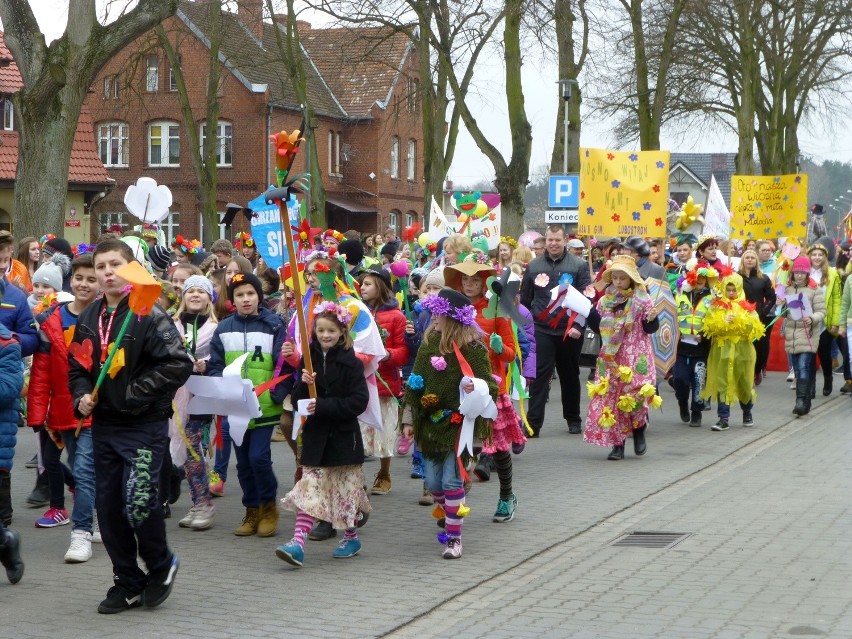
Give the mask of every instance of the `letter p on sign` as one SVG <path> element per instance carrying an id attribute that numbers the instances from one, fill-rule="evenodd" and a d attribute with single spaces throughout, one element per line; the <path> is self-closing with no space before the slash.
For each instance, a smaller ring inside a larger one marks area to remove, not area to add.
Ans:
<path id="1" fill-rule="evenodd" d="M 549 177 L 548 204 L 549 208 L 569 208 L 576 209 L 579 205 L 579 174 L 569 174 L 567 175 L 555 175 Z"/>

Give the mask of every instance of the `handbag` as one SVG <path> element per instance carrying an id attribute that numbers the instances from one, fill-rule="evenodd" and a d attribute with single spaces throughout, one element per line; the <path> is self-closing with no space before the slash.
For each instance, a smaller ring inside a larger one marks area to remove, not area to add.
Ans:
<path id="1" fill-rule="evenodd" d="M 580 367 L 588 367 L 592 368 L 596 365 L 596 361 L 600 352 L 602 344 L 600 334 L 588 327 L 584 328 L 583 342 L 581 348 L 579 360 Z"/>

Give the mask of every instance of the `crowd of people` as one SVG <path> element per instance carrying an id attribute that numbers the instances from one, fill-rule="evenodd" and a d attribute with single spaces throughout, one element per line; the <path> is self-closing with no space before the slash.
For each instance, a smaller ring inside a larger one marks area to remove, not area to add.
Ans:
<path id="1" fill-rule="evenodd" d="M 433 507 L 443 559 L 460 559 L 471 478 L 499 483 L 493 522 L 511 522 L 520 504 L 513 482 L 513 458 L 541 433 L 552 382 L 557 378 L 567 431 L 608 450 L 607 460 L 623 460 L 628 438 L 637 457 L 646 454 L 650 410 L 660 407 L 659 383 L 671 384 L 683 423 L 700 428 L 703 414 L 716 403 L 715 432 L 729 429 L 733 402 L 740 404 L 743 426 L 754 426 L 756 391 L 765 376 L 774 323 L 781 325 L 798 415 L 808 414 L 821 368 L 823 396 L 832 394 L 835 367 L 844 373 L 843 394 L 852 393 L 847 331 L 852 323 L 851 247 L 821 236 L 805 247 L 791 238 L 780 248 L 767 241 L 738 244 L 709 235 L 680 235 L 667 242 L 634 237 L 597 240 L 567 236 L 561 225 L 517 239 L 504 236 L 492 251 L 484 238 L 457 235 L 419 242 L 412 230 L 372 235 L 332 230 L 298 234 L 299 273 L 268 268 L 249 233 L 215 241 L 209 248 L 179 235 L 169 244 L 158 227 L 149 224 L 108 230 L 91 247 L 51 236 L 16 240 L 0 230 L 0 558 L 12 584 L 24 576 L 19 534 L 12 529 L 11 471 L 19 428 L 29 427 L 37 437 L 36 482 L 26 504 L 47 509 L 34 525 L 43 528 L 71 525 L 66 563 L 89 561 L 93 542 L 102 541 L 113 565 L 114 583 L 97 610 L 108 615 L 138 606 L 156 607 L 169 596 L 181 561 L 167 543 L 165 523 L 186 480 L 192 504 L 178 526 L 203 531 L 216 523 L 216 499 L 233 490 L 246 509 L 234 535 L 272 537 L 278 533 L 280 508 L 296 513 L 292 539 L 273 550 L 280 559 L 297 568 L 305 563 L 307 542 L 343 535 L 332 556 L 347 559 L 362 550 L 359 535 L 379 497 L 392 490 L 392 459 L 411 454 L 411 477 L 424 482 L 419 504 Z M 206 414 L 190 408 L 196 383 L 231 373 L 250 381 L 259 405 L 253 418 Z M 659 375 L 652 340 L 660 325 L 658 300 L 648 292 L 653 280 L 670 287 L 677 309 L 678 353 L 672 370 Z M 129 323 L 131 285 L 121 276 L 135 260 L 159 280 L 162 291 L 155 309 Z M 272 467 L 272 443 L 287 442 L 297 467 L 292 487 L 283 493 Z M 581 355 L 590 340 L 595 345 L 587 384 L 589 411 L 581 412 Z M 363 476 L 366 457 L 380 460 L 376 477 Z M 238 488 L 228 474 L 234 453 Z M 66 488 L 74 497 L 69 513 Z"/>

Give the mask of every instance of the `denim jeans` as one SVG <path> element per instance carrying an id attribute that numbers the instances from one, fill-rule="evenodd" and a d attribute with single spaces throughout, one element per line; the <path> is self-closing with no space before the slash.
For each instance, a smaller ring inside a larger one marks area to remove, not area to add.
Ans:
<path id="1" fill-rule="evenodd" d="M 722 402 L 720 397 L 718 400 L 717 413 L 720 419 L 728 420 L 730 416 L 730 405 Z M 751 402 L 745 403 L 739 402 L 740 407 L 744 413 L 752 411 L 753 403 Z"/>
<path id="2" fill-rule="evenodd" d="M 432 493 L 456 491 L 463 488 L 463 483 L 460 473 L 457 459 L 453 452 L 448 452 L 442 461 L 436 461 L 429 457 L 424 455 L 423 459 L 425 475 L 424 483 L 426 488 Z"/>
<path id="3" fill-rule="evenodd" d="M 791 357 L 792 366 L 795 372 L 796 379 L 806 381 L 810 379 L 811 367 L 814 357 L 814 353 L 807 352 L 801 353 L 792 354 Z"/>
<path id="4" fill-rule="evenodd" d="M 271 441 L 273 425 L 247 429 L 241 446 L 234 445 L 234 450 L 237 461 L 237 475 L 243 493 L 242 502 L 246 508 L 254 508 L 266 503 L 275 501 L 277 490 L 277 480 L 272 469 Z"/>
<path id="5" fill-rule="evenodd" d="M 707 370 L 706 358 L 689 357 L 682 355 L 678 355 L 672 371 L 672 385 L 675 391 L 676 399 L 680 402 L 689 403 L 691 397 L 691 412 L 696 413 L 702 411 L 706 403 L 699 397 L 706 384 Z"/>
<path id="6" fill-rule="evenodd" d="M 91 533 L 93 528 L 93 511 L 95 507 L 95 478 L 93 442 L 91 428 L 82 428 L 79 437 L 75 437 L 75 430 L 65 430 L 61 432 L 76 485 L 76 493 L 71 516 L 73 530 L 81 530 Z"/>

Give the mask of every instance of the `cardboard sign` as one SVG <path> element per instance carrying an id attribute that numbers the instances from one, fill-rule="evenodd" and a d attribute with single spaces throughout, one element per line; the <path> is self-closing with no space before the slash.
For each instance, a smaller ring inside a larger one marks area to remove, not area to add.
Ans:
<path id="1" fill-rule="evenodd" d="M 774 239 L 780 237 L 805 237 L 807 228 L 807 194 L 808 176 L 804 174 L 792 175 L 776 176 L 751 176 L 733 175 L 731 186 L 731 237 L 735 239 Z"/>

